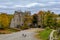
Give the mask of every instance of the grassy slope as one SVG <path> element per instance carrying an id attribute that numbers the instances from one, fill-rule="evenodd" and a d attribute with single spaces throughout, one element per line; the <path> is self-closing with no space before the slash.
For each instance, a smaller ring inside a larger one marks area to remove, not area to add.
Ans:
<path id="1" fill-rule="evenodd" d="M 39 35 L 39 39 L 40 38 L 43 40 L 48 40 L 50 33 L 52 30 L 50 29 L 46 29 L 44 30 L 39 32 L 38 37 Z"/>

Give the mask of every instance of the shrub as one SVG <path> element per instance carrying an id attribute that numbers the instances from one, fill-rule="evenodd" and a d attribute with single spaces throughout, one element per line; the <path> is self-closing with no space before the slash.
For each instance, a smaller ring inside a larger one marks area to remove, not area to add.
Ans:
<path id="1" fill-rule="evenodd" d="M 19 28 L 22 29 L 22 30 L 30 28 L 28 25 L 25 25 Z"/>

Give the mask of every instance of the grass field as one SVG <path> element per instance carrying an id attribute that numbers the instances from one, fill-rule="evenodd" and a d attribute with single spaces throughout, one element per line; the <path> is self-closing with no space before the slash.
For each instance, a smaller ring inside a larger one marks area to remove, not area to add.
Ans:
<path id="1" fill-rule="evenodd" d="M 42 40 L 48 40 L 49 38 L 49 36 L 52 30 L 50 29 L 45 29 L 45 30 L 38 32 L 38 38 L 40 38 Z"/>

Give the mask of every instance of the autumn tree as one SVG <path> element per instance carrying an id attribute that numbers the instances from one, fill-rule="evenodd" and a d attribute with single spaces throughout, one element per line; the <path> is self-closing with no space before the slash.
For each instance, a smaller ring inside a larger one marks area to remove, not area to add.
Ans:
<path id="1" fill-rule="evenodd" d="M 1 13 L 1 23 L 2 27 L 6 28 L 7 26 L 8 28 L 9 23 L 9 19 L 7 14 L 5 13 Z"/>
<path id="2" fill-rule="evenodd" d="M 38 25 L 42 26 L 40 27 L 43 28 L 44 26 L 44 18 L 45 14 L 44 11 L 39 11 L 38 14 Z"/>
<path id="3" fill-rule="evenodd" d="M 23 29 L 30 28 L 31 22 L 32 24 L 31 12 L 29 11 L 25 11 L 24 14 L 25 12 L 24 17 L 23 21 L 24 21 L 23 27 L 20 27 Z"/>
<path id="4" fill-rule="evenodd" d="M 27 24 L 31 23 L 32 22 L 31 17 L 31 13 L 32 12 L 29 11 L 25 12 L 24 18 L 24 22 Z"/>
<path id="5" fill-rule="evenodd" d="M 46 11 L 48 12 L 45 12 L 45 25 L 51 28 L 56 28 L 56 26 L 57 22 L 55 21 L 57 21 L 56 17 L 57 19 L 57 15 L 55 15 L 55 13 L 50 11 Z"/>
<path id="6" fill-rule="evenodd" d="M 58 14 L 57 21 L 57 27 L 60 28 L 60 16 Z"/>
<path id="7" fill-rule="evenodd" d="M 14 14 L 8 14 L 8 16 L 9 26 L 10 26 L 11 21 L 14 16 L 12 15 Z"/>
<path id="8" fill-rule="evenodd" d="M 0 24 L 1 22 L 1 13 L 0 15 Z"/>
<path id="9" fill-rule="evenodd" d="M 39 15 L 35 14 L 34 13 L 32 22 L 34 26 L 35 27 L 39 27 L 37 26 L 38 24 L 38 16 Z"/>

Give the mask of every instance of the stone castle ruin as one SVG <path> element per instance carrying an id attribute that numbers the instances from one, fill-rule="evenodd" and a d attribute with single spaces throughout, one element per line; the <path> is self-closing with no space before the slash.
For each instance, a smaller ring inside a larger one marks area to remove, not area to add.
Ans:
<path id="1" fill-rule="evenodd" d="M 21 11 L 15 11 L 14 16 L 11 21 L 10 26 L 12 28 L 18 27 L 17 28 L 24 25 L 24 17 L 27 13 L 27 15 L 31 15 L 32 14 L 28 11 L 23 12 Z"/>

